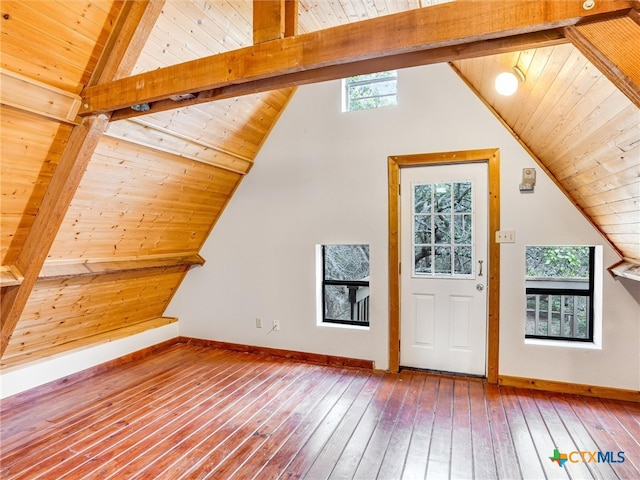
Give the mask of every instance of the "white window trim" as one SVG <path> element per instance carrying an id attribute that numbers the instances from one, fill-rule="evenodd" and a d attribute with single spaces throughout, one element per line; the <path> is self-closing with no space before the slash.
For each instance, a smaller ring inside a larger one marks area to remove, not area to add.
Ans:
<path id="1" fill-rule="evenodd" d="M 323 284 L 323 272 L 324 270 L 322 248 L 324 244 L 315 244 L 315 261 L 316 283 L 316 327 L 325 328 L 333 328 L 368 331 L 371 327 L 371 319 L 369 319 L 369 326 L 343 324 L 324 322 L 324 307 Z"/>

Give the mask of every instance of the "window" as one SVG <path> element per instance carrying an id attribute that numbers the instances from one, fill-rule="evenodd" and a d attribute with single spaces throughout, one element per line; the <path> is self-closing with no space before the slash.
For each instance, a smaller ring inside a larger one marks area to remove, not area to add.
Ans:
<path id="1" fill-rule="evenodd" d="M 594 279 L 595 247 L 587 246 L 526 246 L 526 314 L 525 337 L 529 338 L 594 342 Z"/>
<path id="2" fill-rule="evenodd" d="M 414 276 L 444 276 L 459 277 L 472 275 L 473 255 L 473 237 L 472 233 L 473 215 L 473 187 L 471 182 L 452 182 L 454 183 L 413 184 L 413 226 Z"/>
<path id="3" fill-rule="evenodd" d="M 369 326 L 369 245 L 322 245 L 322 284 L 323 322 L 329 323 L 364 326 Z"/>
<path id="4" fill-rule="evenodd" d="M 392 105 L 396 105 L 397 85 L 397 74 L 395 70 L 351 77 L 344 80 L 344 88 L 343 111 L 353 111 L 369 109 Z"/>

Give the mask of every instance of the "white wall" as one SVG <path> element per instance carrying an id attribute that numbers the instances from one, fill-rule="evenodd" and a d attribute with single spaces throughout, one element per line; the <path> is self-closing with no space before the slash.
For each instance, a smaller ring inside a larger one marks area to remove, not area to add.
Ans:
<path id="1" fill-rule="evenodd" d="M 245 179 L 202 250 L 206 265 L 190 272 L 165 314 L 180 317 L 180 335 L 230 342 L 375 360 L 376 368 L 388 368 L 387 195 L 387 157 L 391 155 L 472 149 L 501 148 L 502 229 L 516 230 L 516 244 L 502 245 L 500 374 L 633 389 L 640 388 L 640 307 L 629 291 L 604 272 L 604 324 L 601 350 L 524 345 L 524 250 L 526 244 L 603 244 L 602 238 L 539 169 L 535 194 L 520 194 L 518 188 L 522 168 L 536 166 L 532 159 L 445 64 L 400 71 L 398 107 L 341 114 L 340 81 L 300 87 L 257 157 L 256 166 Z M 315 245 L 325 243 L 368 243 L 371 251 L 371 328 L 365 331 L 316 325 Z M 280 332 L 255 328 L 255 317 L 261 317 L 267 328 L 273 320 L 280 320 Z M 612 249 L 604 245 L 604 267 L 618 260 Z"/>
<path id="2" fill-rule="evenodd" d="M 0 379 L 0 398 L 5 398 L 101 364 L 177 337 L 178 333 L 178 323 L 175 322 L 164 326 L 148 330 L 132 336 L 96 345 L 78 349 L 69 352 L 15 367 L 3 370 Z"/>

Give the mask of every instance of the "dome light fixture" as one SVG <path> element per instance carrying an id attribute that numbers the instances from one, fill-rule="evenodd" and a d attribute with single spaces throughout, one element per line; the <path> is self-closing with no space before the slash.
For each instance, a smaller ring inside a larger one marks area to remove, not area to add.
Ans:
<path id="1" fill-rule="evenodd" d="M 509 71 L 500 73 L 495 80 L 495 86 L 496 90 L 500 95 L 507 96 L 511 96 L 517 91 L 519 84 L 525 82 L 525 75 L 516 65 Z"/>

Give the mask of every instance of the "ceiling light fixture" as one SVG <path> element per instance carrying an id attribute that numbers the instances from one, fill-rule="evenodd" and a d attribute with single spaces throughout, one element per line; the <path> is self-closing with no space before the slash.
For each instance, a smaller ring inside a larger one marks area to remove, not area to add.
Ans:
<path id="1" fill-rule="evenodd" d="M 514 94 L 518 87 L 519 83 L 523 83 L 525 80 L 525 75 L 516 65 L 509 71 L 500 73 L 495 80 L 495 86 L 496 90 L 500 95 L 509 96 Z"/>

